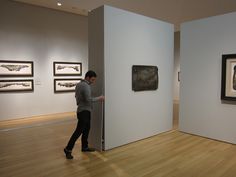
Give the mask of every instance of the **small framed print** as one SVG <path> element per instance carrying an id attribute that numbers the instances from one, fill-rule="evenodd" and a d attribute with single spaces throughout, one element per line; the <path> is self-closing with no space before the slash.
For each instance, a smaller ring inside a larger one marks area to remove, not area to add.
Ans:
<path id="1" fill-rule="evenodd" d="M 33 75 L 33 62 L 31 61 L 20 61 L 4 60 L 0 60 L 0 76 L 3 77 L 20 77 L 25 76 L 32 77 Z"/>
<path id="2" fill-rule="evenodd" d="M 62 92 L 74 92 L 75 90 L 76 85 L 83 79 L 54 79 L 54 91 L 55 93 Z"/>
<path id="3" fill-rule="evenodd" d="M 178 82 L 180 82 L 180 70 L 178 73 Z"/>
<path id="4" fill-rule="evenodd" d="M 34 87 L 33 80 L 0 80 L 0 92 L 17 92 L 24 91 L 22 92 L 29 91 L 33 91 L 34 89 Z"/>
<path id="5" fill-rule="evenodd" d="M 221 94 L 221 99 L 224 100 L 236 101 L 236 54 L 228 54 L 226 55 L 222 55 L 222 69 Z"/>
<path id="6" fill-rule="evenodd" d="M 81 76 L 82 74 L 82 63 L 70 62 L 53 62 L 54 77 L 55 76 Z"/>

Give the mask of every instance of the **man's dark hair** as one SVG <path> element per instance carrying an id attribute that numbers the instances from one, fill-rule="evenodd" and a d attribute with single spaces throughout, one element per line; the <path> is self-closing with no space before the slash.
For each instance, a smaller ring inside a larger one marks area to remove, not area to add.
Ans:
<path id="1" fill-rule="evenodd" d="M 97 77 L 96 73 L 94 71 L 90 70 L 86 73 L 85 78 L 87 77 L 91 78 L 92 77 Z"/>

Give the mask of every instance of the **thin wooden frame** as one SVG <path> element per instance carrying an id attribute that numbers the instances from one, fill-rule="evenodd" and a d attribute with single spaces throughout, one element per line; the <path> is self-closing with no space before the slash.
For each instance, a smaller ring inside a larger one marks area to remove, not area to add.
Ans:
<path id="1" fill-rule="evenodd" d="M 54 76 L 81 76 L 82 74 L 82 63 L 72 62 L 53 62 L 53 66 Z"/>
<path id="2" fill-rule="evenodd" d="M 225 55 L 222 55 L 222 70 L 221 87 L 221 99 L 223 100 L 236 101 L 236 54 L 229 54 Z"/>
<path id="3" fill-rule="evenodd" d="M 21 76 L 28 77 L 32 77 L 34 72 L 33 65 L 33 61 L 22 61 L 4 60 L 0 60 L 0 77 L 23 77 Z"/>
<path id="4" fill-rule="evenodd" d="M 83 79 L 54 79 L 54 91 L 55 93 L 66 92 L 74 92 L 75 90 L 76 85 Z"/>
<path id="5" fill-rule="evenodd" d="M 27 79 L 29 80 L 0 80 L 0 92 L 19 92 L 34 91 L 34 83 L 32 79 Z"/>

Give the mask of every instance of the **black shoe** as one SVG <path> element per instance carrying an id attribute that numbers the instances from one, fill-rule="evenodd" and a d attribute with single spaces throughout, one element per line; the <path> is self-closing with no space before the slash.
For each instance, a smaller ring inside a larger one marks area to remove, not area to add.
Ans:
<path id="1" fill-rule="evenodd" d="M 94 152 L 96 150 L 94 148 L 90 148 L 86 147 L 88 148 L 82 148 L 82 152 Z"/>
<path id="2" fill-rule="evenodd" d="M 71 155 L 71 151 L 70 151 L 65 148 L 64 147 L 64 152 L 66 156 L 67 159 L 73 159 L 73 156 Z"/>

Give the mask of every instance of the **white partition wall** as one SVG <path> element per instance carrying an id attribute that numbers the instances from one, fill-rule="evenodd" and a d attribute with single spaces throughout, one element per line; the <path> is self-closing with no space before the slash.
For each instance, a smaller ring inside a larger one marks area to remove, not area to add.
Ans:
<path id="1" fill-rule="evenodd" d="M 227 14 L 208 18 L 185 23 L 181 25 L 181 74 L 180 97 L 180 120 L 179 124 L 180 130 L 185 132 L 228 142 L 232 143 L 236 143 L 236 107 L 235 103 L 228 103 L 222 102 L 220 97 L 221 93 L 221 72 L 222 54 L 229 54 L 236 53 L 236 12 Z"/>
<path id="2" fill-rule="evenodd" d="M 88 19 L 89 27 L 89 69 L 96 71 L 97 75 L 97 79 L 96 84 L 92 85 L 92 94 L 96 96 L 103 94 L 104 96 L 104 17 L 103 8 L 100 8 L 93 11 L 89 14 L 89 21 Z M 104 106 L 99 103 L 97 103 L 93 105 L 92 119 L 91 122 L 91 128 L 90 132 L 89 141 L 92 145 L 94 147 L 99 150 L 102 150 L 103 148 L 102 144 L 103 140 L 103 131 L 104 133 L 103 125 L 104 121 L 103 117 L 103 107 Z"/>
<path id="3" fill-rule="evenodd" d="M 91 12 L 89 16 L 89 68 L 98 71 L 99 75 L 98 80 L 99 90 L 104 93 L 106 98 L 104 108 L 104 149 L 106 150 L 161 133 L 172 129 L 172 125 L 173 91 L 173 56 L 174 30 L 173 25 L 168 23 L 108 6 L 104 6 Z M 157 90 L 136 92 L 132 91 L 132 65 L 153 65 L 158 67 L 159 77 L 159 85 Z M 102 119 L 101 111 L 98 115 L 95 119 Z M 102 126 L 96 125 L 100 131 Z M 102 124 L 102 120 L 99 120 L 100 124 Z"/>

